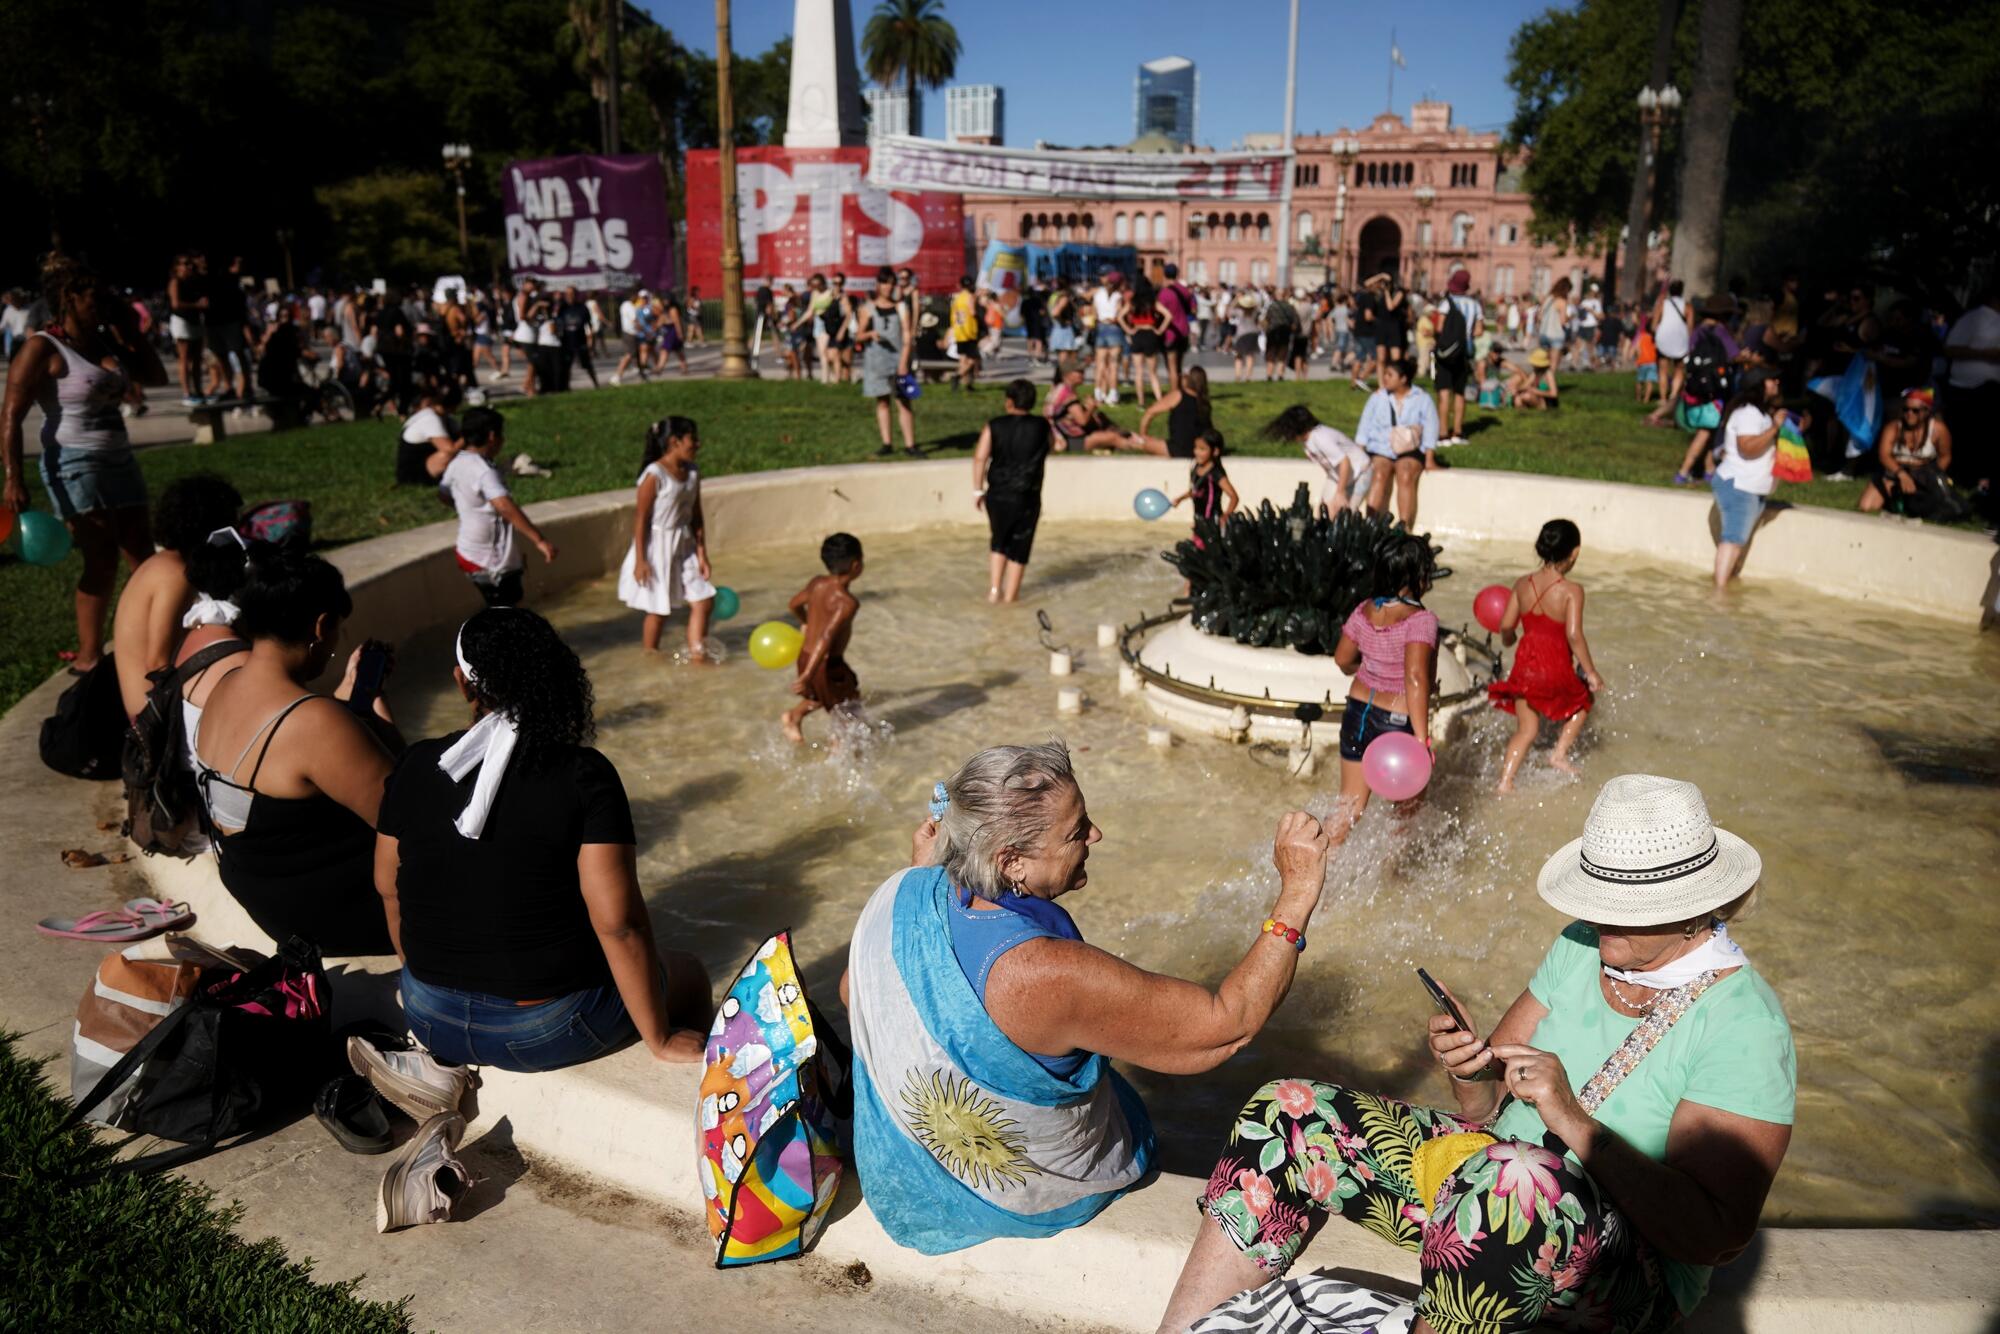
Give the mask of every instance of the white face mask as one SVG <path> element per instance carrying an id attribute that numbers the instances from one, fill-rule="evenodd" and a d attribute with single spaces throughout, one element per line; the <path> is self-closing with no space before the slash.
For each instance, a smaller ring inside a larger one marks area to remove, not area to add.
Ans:
<path id="1" fill-rule="evenodd" d="M 1680 987 L 1709 971 L 1721 971 L 1746 965 L 1749 959 L 1742 947 L 1729 936 L 1726 922 L 1714 922 L 1711 937 L 1693 950 L 1655 969 L 1645 970 L 1620 970 L 1605 964 L 1602 972 L 1616 981 L 1663 991 Z"/>

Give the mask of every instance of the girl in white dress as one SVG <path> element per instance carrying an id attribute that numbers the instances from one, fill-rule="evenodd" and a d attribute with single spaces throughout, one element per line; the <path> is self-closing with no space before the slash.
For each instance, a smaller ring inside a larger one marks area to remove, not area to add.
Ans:
<path id="1" fill-rule="evenodd" d="M 621 602 L 645 614 L 641 643 L 648 653 L 657 653 L 666 618 L 683 603 L 690 609 L 687 637 L 689 662 L 709 662 L 704 644 L 716 590 L 712 584 L 695 462 L 699 448 L 698 429 L 691 419 L 674 415 L 653 423 L 646 436 L 644 467 L 639 477 L 633 540 L 621 563 L 618 591 Z"/>

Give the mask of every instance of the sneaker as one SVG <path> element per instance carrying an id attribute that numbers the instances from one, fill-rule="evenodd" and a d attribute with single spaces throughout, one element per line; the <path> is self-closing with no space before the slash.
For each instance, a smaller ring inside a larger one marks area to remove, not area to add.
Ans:
<path id="1" fill-rule="evenodd" d="M 1119 392 L 1115 388 L 1110 391 L 1108 399 L 1108 403 L 1115 406 L 1119 404 L 1120 400 Z"/>
<path id="2" fill-rule="evenodd" d="M 467 1067 L 442 1064 L 415 1042 L 399 1049 L 389 1040 L 375 1040 L 355 1034 L 347 1042 L 349 1062 L 356 1073 L 365 1076 L 381 1095 L 420 1123 L 445 1114 L 456 1114 L 472 1081 Z"/>
<path id="3" fill-rule="evenodd" d="M 609 383 L 614 386 L 619 386 L 623 384 L 622 374 L 614 373 L 609 379 Z"/>
<path id="4" fill-rule="evenodd" d="M 454 1112 L 435 1116 L 426 1121 L 383 1175 L 379 1191 L 376 1223 L 378 1234 L 410 1226 L 446 1221 L 477 1179 L 454 1154 L 467 1126 L 463 1117 Z"/>
<path id="5" fill-rule="evenodd" d="M 1847 481 L 1852 480 L 1851 476 L 1843 470 L 1830 473 L 1825 476 L 1825 480 L 1830 481 Z"/>

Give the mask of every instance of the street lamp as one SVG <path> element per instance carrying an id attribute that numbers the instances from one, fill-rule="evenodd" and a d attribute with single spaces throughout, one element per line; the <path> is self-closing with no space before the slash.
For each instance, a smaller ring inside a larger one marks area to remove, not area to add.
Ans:
<path id="1" fill-rule="evenodd" d="M 1624 269 L 1621 274 L 1621 295 L 1626 301 L 1635 303 L 1643 296 L 1653 199 L 1656 188 L 1658 161 L 1665 127 L 1676 119 L 1683 102 L 1682 94 L 1670 81 L 1658 87 L 1647 85 L 1635 97 L 1642 129 L 1641 148 L 1642 166 L 1627 223 L 1627 249 Z"/>
<path id="2" fill-rule="evenodd" d="M 1362 148 L 1356 137 L 1334 137 L 1330 146 L 1336 162 L 1338 176 L 1332 234 L 1332 249 L 1338 274 L 1346 274 L 1344 225 L 1349 177 L 1352 166 Z"/>
<path id="3" fill-rule="evenodd" d="M 737 171 L 733 135 L 729 130 L 735 123 L 731 64 L 731 0 L 715 0 L 716 28 L 716 81 L 717 125 L 724 127 L 719 139 L 720 208 L 722 227 L 721 265 L 723 320 L 723 347 L 718 379 L 754 379 L 757 373 L 751 361 L 745 335 L 743 301 L 743 257 L 739 232 Z"/>
<path id="4" fill-rule="evenodd" d="M 465 175 L 470 163 L 472 152 L 469 145 L 462 143 L 447 143 L 441 148 L 445 170 L 453 176 L 456 189 L 459 236 L 459 247 L 462 261 L 469 261 L 469 241 L 467 225 Z"/>
<path id="5" fill-rule="evenodd" d="M 1429 291 L 1427 247 L 1430 247 L 1429 214 L 1435 203 L 1437 191 L 1427 182 L 1418 186 L 1413 193 L 1419 213 L 1419 223 L 1417 240 L 1418 268 L 1413 285 L 1425 292 Z"/>

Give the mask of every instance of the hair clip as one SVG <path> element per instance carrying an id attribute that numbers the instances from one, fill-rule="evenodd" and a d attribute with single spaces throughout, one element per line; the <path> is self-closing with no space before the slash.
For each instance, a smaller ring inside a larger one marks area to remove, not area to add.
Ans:
<path id="1" fill-rule="evenodd" d="M 950 805 L 950 798 L 945 784 L 941 781 L 934 784 L 932 797 L 928 805 L 929 812 L 932 819 L 942 821 Z"/>
<path id="2" fill-rule="evenodd" d="M 207 545 L 220 547 L 227 541 L 232 541 L 242 550 L 247 550 L 247 541 L 242 533 L 235 527 L 226 526 L 211 531 L 206 540 Z"/>

